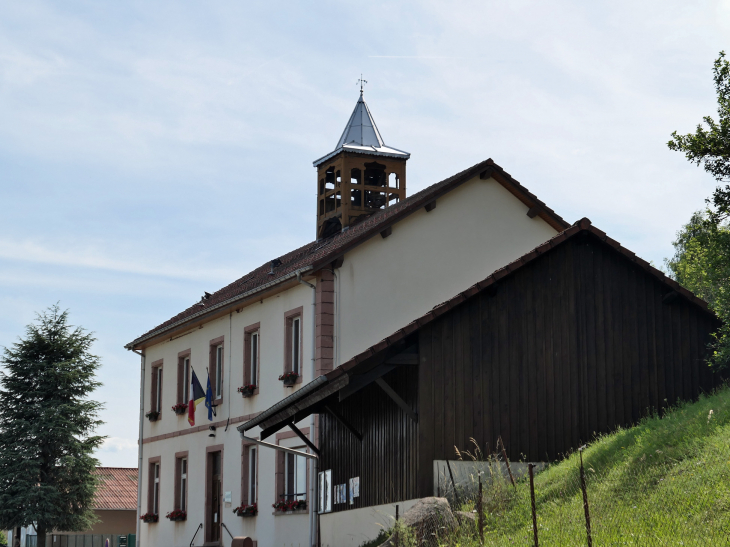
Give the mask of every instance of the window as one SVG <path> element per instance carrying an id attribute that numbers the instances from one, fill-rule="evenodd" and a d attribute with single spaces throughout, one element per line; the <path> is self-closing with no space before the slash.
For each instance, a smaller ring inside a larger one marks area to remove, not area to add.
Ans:
<path id="1" fill-rule="evenodd" d="M 260 338 L 260 322 L 244 328 L 244 370 L 243 379 L 244 385 L 254 385 L 258 389 L 259 383 Z M 256 388 L 254 394 L 259 393 Z"/>
<path id="2" fill-rule="evenodd" d="M 291 333 L 292 345 L 292 355 L 291 359 L 292 367 L 292 371 L 298 373 L 299 375 L 300 369 L 300 320 L 299 316 L 292 319 Z"/>
<path id="3" fill-rule="evenodd" d="M 258 346 L 259 334 L 260 333 L 256 332 L 251 334 L 251 351 L 250 355 L 251 371 L 251 384 L 258 385 L 258 380 L 257 376 L 258 372 Z"/>
<path id="4" fill-rule="evenodd" d="M 159 505 L 160 483 L 160 464 L 156 463 L 154 466 L 154 476 L 153 507 L 153 513 L 158 515 L 159 511 Z"/>
<path id="5" fill-rule="evenodd" d="M 177 381 L 177 404 L 185 404 L 189 402 L 190 374 L 191 369 L 190 365 L 191 359 L 191 354 L 189 349 L 178 354 Z"/>
<path id="6" fill-rule="evenodd" d="M 258 465 L 257 457 L 258 453 L 256 444 L 242 444 L 241 493 L 241 505 L 251 505 L 257 502 L 257 487 Z"/>
<path id="7" fill-rule="evenodd" d="M 217 399 L 222 397 L 223 368 L 223 345 L 216 346 L 216 382 L 215 393 Z"/>
<path id="8" fill-rule="evenodd" d="M 298 376 L 296 383 L 300 383 L 302 378 L 302 352 L 303 354 L 302 322 L 303 306 L 285 313 L 285 355 L 284 372 L 295 372 Z"/>
<path id="9" fill-rule="evenodd" d="M 162 374 L 163 372 L 161 367 L 157 367 L 156 398 L 156 405 L 155 409 L 157 412 L 161 412 L 162 388 Z"/>
<path id="10" fill-rule="evenodd" d="M 186 403 L 189 401 L 190 375 L 190 357 L 184 359 L 183 370 L 183 402 Z"/>
<path id="11" fill-rule="evenodd" d="M 307 463 L 305 457 L 289 453 L 286 453 L 284 474 L 285 480 L 285 496 L 287 500 L 306 500 L 307 488 Z M 306 447 L 295 447 L 296 450 L 305 451 Z"/>
<path id="12" fill-rule="evenodd" d="M 150 458 L 149 463 L 148 502 L 148 512 L 154 514 L 159 514 L 160 506 L 160 480 L 161 476 L 160 469 L 160 457 Z"/>
<path id="13" fill-rule="evenodd" d="M 248 481 L 248 496 L 249 504 L 256 503 L 256 486 L 257 488 L 256 479 L 256 472 L 257 460 L 256 458 L 257 450 L 255 446 L 249 447 L 249 458 Z"/>
<path id="14" fill-rule="evenodd" d="M 209 343 L 210 350 L 209 355 L 209 365 L 208 369 L 211 386 L 213 393 L 214 403 L 217 405 L 221 403 L 223 393 L 224 375 L 224 337 L 222 336 L 212 340 Z M 203 380 L 203 387 L 206 385 Z"/>
<path id="15" fill-rule="evenodd" d="M 150 395 L 150 410 L 154 412 L 161 412 L 162 404 L 162 377 L 163 375 L 162 360 L 159 360 L 152 363 L 151 368 L 151 379 L 150 386 L 151 390 Z"/>
<path id="16" fill-rule="evenodd" d="M 181 466 L 180 483 L 179 506 L 181 510 L 186 511 L 187 479 L 187 458 L 180 458 L 180 465 Z"/>

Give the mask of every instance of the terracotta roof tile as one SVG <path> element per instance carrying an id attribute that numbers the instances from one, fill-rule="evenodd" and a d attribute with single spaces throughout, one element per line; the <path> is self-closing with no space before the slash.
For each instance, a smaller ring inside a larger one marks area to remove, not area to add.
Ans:
<path id="1" fill-rule="evenodd" d="M 202 318 L 218 309 L 259 292 L 268 287 L 292 278 L 299 271 L 316 270 L 330 263 L 361 243 L 414 212 L 475 176 L 492 177 L 524 202 L 539 206 L 547 222 L 557 229 L 567 229 L 569 224 L 490 159 L 488 159 L 410 196 L 398 204 L 379 211 L 348 229 L 327 239 L 311 242 L 278 258 L 276 267 L 268 262 L 152 329 L 125 346 L 131 349 L 148 340 L 197 318 Z"/>
<path id="2" fill-rule="evenodd" d="M 111 510 L 136 510 L 137 504 L 138 470 L 134 468 L 97 467 L 94 473 L 100 481 L 95 496 L 94 505 L 94 509 Z"/>

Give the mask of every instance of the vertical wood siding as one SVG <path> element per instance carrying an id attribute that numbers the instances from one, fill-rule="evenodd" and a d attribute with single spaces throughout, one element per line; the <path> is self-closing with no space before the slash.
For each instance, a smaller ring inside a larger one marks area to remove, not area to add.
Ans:
<path id="1" fill-rule="evenodd" d="M 576 237 L 501 280 L 494 296 L 484 291 L 419 330 L 420 367 L 419 374 L 418 496 L 432 495 L 432 460 L 456 458 L 454 448 L 473 449 L 472 436 L 483 449 L 494 450 L 497 438 L 501 435 L 510 458 L 532 461 L 553 460 L 599 434 L 637 421 L 646 414 L 711 389 L 718 382 L 705 363 L 710 334 L 717 325 L 714 318 L 681 298 L 669 305 L 662 302 L 669 288 L 593 237 Z"/>
<path id="2" fill-rule="evenodd" d="M 327 413 L 320 414 L 321 434 L 320 447 L 322 455 L 319 471 L 332 469 L 332 485 L 347 484 L 350 478 L 360 477 L 360 496 L 354 499 L 355 504 L 332 504 L 333 511 L 337 511 L 383 504 L 417 497 L 416 489 L 418 441 L 417 426 L 376 384 L 371 384 L 335 406 L 340 414 L 362 434 L 362 443 Z M 383 377 L 386 381 L 414 411 L 418 410 L 418 396 L 417 365 L 401 366 Z"/>

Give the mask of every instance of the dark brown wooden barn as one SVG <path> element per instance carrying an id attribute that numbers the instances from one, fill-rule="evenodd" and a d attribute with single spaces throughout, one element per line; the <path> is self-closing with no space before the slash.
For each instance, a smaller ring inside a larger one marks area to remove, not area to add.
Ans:
<path id="1" fill-rule="evenodd" d="M 262 427 L 261 439 L 313 413 L 320 413 L 319 470 L 331 470 L 331 484 L 346 483 L 350 477 L 360 477 L 360 495 L 353 504 L 334 505 L 335 511 L 383 504 L 433 495 L 433 460 L 456 460 L 454 447 L 469 448 L 472 436 L 481 446 L 493 449 L 500 436 L 511 460 L 551 461 L 600 434 L 634 422 L 679 400 L 691 400 L 720 382 L 706 364 L 707 345 L 719 322 L 702 301 L 583 219 L 551 240 L 314 382 L 240 427 L 241 431 Z"/>

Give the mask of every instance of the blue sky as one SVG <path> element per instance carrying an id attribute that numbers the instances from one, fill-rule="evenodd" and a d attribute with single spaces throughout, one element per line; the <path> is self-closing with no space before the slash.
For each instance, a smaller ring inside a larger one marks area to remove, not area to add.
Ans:
<path id="1" fill-rule="evenodd" d="M 103 357 L 98 398 L 106 403 L 101 432 L 111 437 L 98 456 L 105 465 L 135 466 L 139 383 L 139 358 L 122 348 L 125 343 L 260 264 L 312 239 L 315 227 L 315 174 L 311 162 L 333 149 L 358 97 L 356 81 L 362 71 L 368 82 L 365 97 L 387 144 L 411 152 L 407 186 L 412 193 L 490 156 L 570 222 L 585 216 L 637 254 L 658 264 L 671 253 L 674 233 L 714 188 L 713 179 L 665 147 L 672 130 L 690 132 L 703 116 L 717 111 L 710 69 L 719 50 L 728 48 L 730 1 L 555 1 L 243 2 L 141 1 L 117 2 L 16 0 L 0 3 L 0 346 L 11 344 L 39 311 L 58 301 L 71 311 L 72 321 L 97 333 L 96 353 Z"/>

